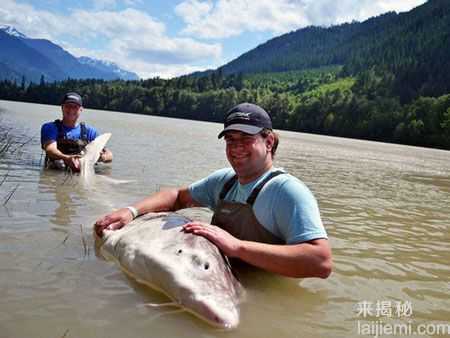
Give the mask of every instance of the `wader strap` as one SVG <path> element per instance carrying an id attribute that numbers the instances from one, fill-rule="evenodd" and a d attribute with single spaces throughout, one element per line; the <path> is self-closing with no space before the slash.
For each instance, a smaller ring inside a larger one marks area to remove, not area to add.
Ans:
<path id="1" fill-rule="evenodd" d="M 62 123 L 62 121 L 58 119 L 57 118 L 54 122 L 57 128 L 58 132 L 57 139 L 65 139 L 66 137 L 66 136 Z"/>
<path id="2" fill-rule="evenodd" d="M 279 175 L 285 173 L 282 171 L 275 171 L 271 173 L 268 176 L 252 190 L 252 192 L 248 198 L 246 202 L 248 204 L 252 206 L 253 206 L 254 203 L 259 193 L 267 182 L 271 180 L 273 178 Z"/>
<path id="3" fill-rule="evenodd" d="M 259 193 L 267 182 L 269 181 L 273 178 L 285 172 L 279 170 L 271 173 L 258 185 L 254 188 L 252 192 L 248 198 L 246 202 L 248 204 L 253 205 Z M 219 200 L 223 200 L 227 194 L 233 186 L 237 180 L 237 175 L 235 175 L 231 178 L 225 183 L 219 196 Z"/>
<path id="4" fill-rule="evenodd" d="M 237 175 L 235 175 L 225 183 L 219 196 L 219 200 L 223 200 L 224 199 L 226 195 L 233 186 L 237 180 Z"/>
<path id="5" fill-rule="evenodd" d="M 87 130 L 86 126 L 84 122 L 80 122 L 80 129 L 81 127 L 80 134 L 80 139 L 83 141 L 88 142 L 87 135 Z"/>
<path id="6" fill-rule="evenodd" d="M 66 138 L 66 134 L 63 127 L 62 122 L 61 120 L 57 119 L 54 122 L 57 127 L 58 131 L 58 134 L 57 139 L 64 139 Z M 87 131 L 87 130 L 86 126 L 84 122 L 80 122 L 80 140 L 87 142 L 88 142 Z"/>

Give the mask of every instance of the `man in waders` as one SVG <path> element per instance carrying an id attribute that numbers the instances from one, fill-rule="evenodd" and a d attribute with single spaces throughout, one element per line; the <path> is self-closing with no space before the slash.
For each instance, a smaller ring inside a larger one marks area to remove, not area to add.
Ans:
<path id="1" fill-rule="evenodd" d="M 205 237 L 218 246 L 224 254 L 271 272 L 291 277 L 314 277 L 327 278 L 332 269 L 331 249 L 321 219 L 317 202 L 310 190 L 298 179 L 279 169 L 274 168 L 272 164 L 279 140 L 278 135 L 273 132 L 271 119 L 268 113 L 256 104 L 242 103 L 227 112 L 223 130 L 217 137 L 225 139 L 227 158 L 232 167 L 219 170 L 205 178 L 186 187 L 161 191 L 131 206 L 117 210 L 97 220 L 94 228 L 100 237 L 104 229 L 119 229 L 139 215 L 150 212 L 171 211 L 189 207 L 208 207 L 214 211 L 211 224 L 192 222 L 185 225 L 183 230 Z"/>
<path id="2" fill-rule="evenodd" d="M 70 168 L 74 171 L 79 171 L 79 161 L 80 155 L 85 146 L 97 137 L 97 132 L 95 128 L 87 125 L 83 122 L 77 123 L 83 108 L 81 95 L 72 91 L 64 95 L 61 105 L 62 113 L 62 120 L 58 119 L 52 122 L 45 123 L 41 128 L 41 145 L 46 154 L 46 158 L 45 163 L 46 167 L 58 169 Z M 105 148 L 102 152 L 99 161 L 102 162 L 112 162 L 112 155 L 111 151 Z"/>

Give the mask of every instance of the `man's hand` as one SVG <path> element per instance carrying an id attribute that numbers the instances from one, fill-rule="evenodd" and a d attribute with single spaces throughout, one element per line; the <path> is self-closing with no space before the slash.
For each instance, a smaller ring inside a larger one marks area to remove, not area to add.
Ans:
<path id="1" fill-rule="evenodd" d="M 98 162 L 105 162 L 106 160 L 106 153 L 105 149 L 103 149 L 100 154 L 100 156 Z"/>
<path id="2" fill-rule="evenodd" d="M 191 222 L 183 225 L 184 231 L 188 232 L 205 237 L 217 246 L 226 256 L 233 257 L 238 257 L 240 246 L 241 248 L 241 241 L 219 227 L 210 224 L 199 222 Z"/>
<path id="3" fill-rule="evenodd" d="M 66 165 L 67 166 L 71 168 L 74 172 L 79 172 L 80 170 L 80 163 L 79 159 L 82 158 L 78 155 L 66 155 L 64 159 L 63 160 Z"/>
<path id="4" fill-rule="evenodd" d="M 113 161 L 112 160 L 113 156 L 111 151 L 109 149 L 105 148 L 101 150 L 100 156 L 98 162 L 108 163 Z"/>
<path id="5" fill-rule="evenodd" d="M 118 210 L 104 216 L 96 221 L 94 227 L 96 234 L 101 238 L 103 234 L 103 230 L 107 229 L 110 230 L 114 230 L 119 229 L 133 220 L 133 216 L 128 208 L 122 208 Z"/>

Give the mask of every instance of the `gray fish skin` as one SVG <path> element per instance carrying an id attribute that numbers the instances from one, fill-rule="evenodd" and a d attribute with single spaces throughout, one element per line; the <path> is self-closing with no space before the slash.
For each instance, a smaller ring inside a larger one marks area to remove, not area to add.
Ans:
<path id="1" fill-rule="evenodd" d="M 138 281 L 164 293 L 181 307 L 213 325 L 225 329 L 232 329 L 237 327 L 239 323 L 239 305 L 244 295 L 244 290 L 233 274 L 229 265 L 215 245 L 203 237 L 184 232 L 181 226 L 191 220 L 183 216 L 175 213 L 164 214 L 160 213 L 154 213 L 139 217 L 122 228 L 114 231 L 105 230 L 103 236 L 104 242 L 101 248 L 102 254 L 107 258 L 115 260 L 125 272 Z"/>

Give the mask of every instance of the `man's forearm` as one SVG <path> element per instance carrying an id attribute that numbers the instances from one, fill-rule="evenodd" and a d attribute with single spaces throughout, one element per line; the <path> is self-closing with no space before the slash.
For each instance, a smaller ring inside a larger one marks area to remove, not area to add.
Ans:
<path id="1" fill-rule="evenodd" d="M 290 277 L 300 278 L 313 277 L 327 278 L 332 271 L 331 252 L 326 239 L 322 239 L 311 242 L 292 245 L 276 245 L 247 241 L 242 241 L 237 254 L 237 257 L 246 262 L 271 272 Z"/>
<path id="2" fill-rule="evenodd" d="M 190 197 L 190 196 L 185 188 L 179 189 L 173 188 L 158 192 L 134 204 L 133 207 L 135 207 L 140 215 L 151 212 L 174 211 L 188 207 L 195 206 Z"/>
<path id="3" fill-rule="evenodd" d="M 70 156 L 66 155 L 60 151 L 56 148 L 57 149 L 50 149 L 46 150 L 46 153 L 48 157 L 54 160 L 62 160 L 66 161 Z"/>

